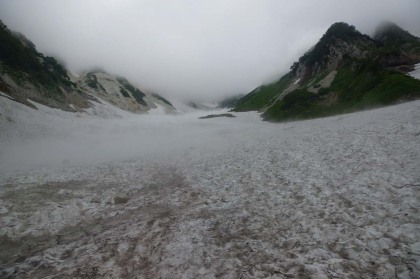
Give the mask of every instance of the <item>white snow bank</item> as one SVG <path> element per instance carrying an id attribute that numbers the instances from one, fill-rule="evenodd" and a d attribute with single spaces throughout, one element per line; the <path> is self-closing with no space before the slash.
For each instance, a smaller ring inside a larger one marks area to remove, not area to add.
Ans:
<path id="1" fill-rule="evenodd" d="M 37 166 L 56 166 L 62 164 L 73 164 L 107 162 L 119 160 L 147 158 L 173 154 L 181 154 L 193 149 L 202 150 L 209 150 L 216 147 L 233 144 L 226 139 L 221 131 L 227 129 L 219 123 L 237 123 L 227 119 L 207 121 L 199 120 L 198 117 L 214 112 L 199 112 L 177 115 L 164 115 L 159 109 L 148 114 L 140 115 L 129 113 L 105 103 L 97 104 L 91 108 L 87 109 L 87 113 L 72 113 L 47 107 L 33 102 L 37 107 L 38 111 L 6 98 L 0 98 L 0 111 L 1 115 L 0 126 L 2 132 L 0 136 L 0 170 L 5 169 L 10 170 L 14 169 L 31 168 Z M 216 113 L 227 111 L 217 111 Z"/>
<path id="2" fill-rule="evenodd" d="M 11 115 L 24 126 L 6 124 L 8 131 L 21 131 L 27 127 L 26 135 L 32 139 L 19 140 L 19 133 L 11 132 L 13 142 L 2 136 L 1 161 L 30 160 L 34 155 L 43 163 L 59 162 L 63 158 L 71 158 L 55 167 L 24 169 L 15 166 L 8 170 L 3 163 L 0 183 L 0 274 L 32 278 L 53 276 L 99 278 L 384 278 L 419 278 L 420 246 L 420 166 L 420 100 L 392 107 L 314 120 L 273 124 L 264 122 L 254 113 L 237 113 L 235 118 L 197 119 L 202 113 L 175 116 L 149 115 L 103 120 L 87 115 L 67 119 L 68 115 L 25 112 L 25 108 L 14 108 L 35 117 L 31 120 Z M 127 204 L 114 205 L 113 197 L 120 194 L 129 196 Z M 98 160 L 89 164 L 78 158 L 85 154 Z M 33 150 L 44 145 L 46 154 Z M 61 148 L 69 148 L 72 154 L 60 153 Z M 16 155 L 19 146 L 28 152 Z M 42 133 L 32 123 L 44 128 Z M 1 123 L 6 123 L 1 110 Z"/>
<path id="3" fill-rule="evenodd" d="M 409 73 L 409 75 L 417 79 L 420 79 L 420 63 L 415 65 L 415 70 Z"/>

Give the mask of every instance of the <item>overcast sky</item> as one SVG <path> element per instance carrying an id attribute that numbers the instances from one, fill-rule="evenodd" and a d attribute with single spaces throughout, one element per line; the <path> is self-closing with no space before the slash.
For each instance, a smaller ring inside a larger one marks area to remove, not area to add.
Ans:
<path id="1" fill-rule="evenodd" d="M 51 0 L 0 0 L 0 18 L 11 29 L 22 33 L 35 43 L 39 51 L 56 57 L 65 62 L 69 69 L 75 73 L 97 66 L 102 67 L 109 72 L 124 76 L 143 89 L 159 93 L 166 97 L 209 100 L 236 93 L 246 93 L 262 83 L 267 83 L 287 72 L 291 64 L 320 38 L 331 24 L 338 21 L 344 21 L 355 26 L 363 33 L 372 34 L 376 26 L 383 20 L 393 21 L 416 36 L 420 36 L 420 0 L 252 0 Z"/>

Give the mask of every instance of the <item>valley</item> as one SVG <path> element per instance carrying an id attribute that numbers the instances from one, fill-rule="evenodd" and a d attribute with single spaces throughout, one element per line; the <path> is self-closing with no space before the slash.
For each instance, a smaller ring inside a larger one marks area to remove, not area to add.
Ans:
<path id="1" fill-rule="evenodd" d="M 119 117 L 105 119 L 94 115 L 70 113 L 39 106 L 37 111 L 5 99 L 2 107 L 9 106 L 16 116 L 10 115 L 10 136 L 1 135 L 0 216 L 0 274 L 2 278 L 284 278 L 292 277 L 340 278 L 414 278 L 420 272 L 419 179 L 418 173 L 420 157 L 419 135 L 420 102 L 416 101 L 380 109 L 319 119 L 278 124 L 262 122 L 256 112 L 235 113 L 235 118 L 198 119 L 208 112 L 177 115 L 132 115 L 121 110 L 113 111 Z M 110 111 L 110 107 L 103 106 L 101 112 Z"/>
<path id="2" fill-rule="evenodd" d="M 107 1 L 89 6 L 86 1 L 23 1 L 1 1 L 0 40 L 0 278 L 18 279 L 47 278 L 227 278 L 234 279 L 257 278 L 420 278 L 420 41 L 415 2 L 395 2 L 357 5 L 352 1 L 317 3 L 310 1 L 227 1 L 173 2 L 145 1 Z M 337 15 L 338 10 L 350 10 L 349 16 Z M 340 17 L 356 22 L 356 26 L 340 21 Z M 390 16 L 405 28 L 384 19 Z M 380 12 L 386 6 L 389 13 Z"/>

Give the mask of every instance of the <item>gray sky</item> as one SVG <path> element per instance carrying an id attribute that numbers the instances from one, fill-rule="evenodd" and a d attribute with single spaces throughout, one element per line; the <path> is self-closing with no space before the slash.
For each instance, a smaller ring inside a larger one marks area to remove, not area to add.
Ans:
<path id="1" fill-rule="evenodd" d="M 97 66 L 105 68 L 109 72 L 124 76 L 143 89 L 159 93 L 166 97 L 202 100 L 210 100 L 237 93 L 246 93 L 259 85 L 276 79 L 288 71 L 290 65 L 318 40 L 331 24 L 342 20 L 357 27 L 362 33 L 371 34 L 379 23 L 384 20 L 393 21 L 416 36 L 420 36 L 420 0 L 414 0 L 252 0 L 63 0 L 0 0 L 0 17 L 10 29 L 21 32 L 34 42 L 40 52 L 62 59 L 74 73 Z"/>

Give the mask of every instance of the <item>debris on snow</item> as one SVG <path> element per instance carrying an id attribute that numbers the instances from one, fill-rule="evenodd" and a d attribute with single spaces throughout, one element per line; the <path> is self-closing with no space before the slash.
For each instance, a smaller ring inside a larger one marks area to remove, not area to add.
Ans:
<path id="1" fill-rule="evenodd" d="M 420 140 L 420 100 L 396 106 L 320 119 L 279 124 L 262 122 L 256 113 L 237 113 L 234 126 L 227 118 L 217 118 L 210 122 L 198 120 L 198 114 L 170 116 L 139 116 L 133 119 L 128 116 L 103 121 L 82 114 L 83 122 L 60 113 L 53 122 L 37 123 L 35 118 L 23 121 L 14 109 L 14 124 L 0 123 L 13 131 L 11 138 L 0 134 L 0 161 L 19 161 L 9 147 L 17 143 L 8 140 L 19 134 L 19 123 L 26 122 L 28 141 L 20 142 L 22 148 L 37 146 L 32 141 L 47 140 L 49 154 L 59 158 L 38 156 L 39 164 L 28 164 L 25 168 L 14 165 L 0 167 L 0 277 L 22 278 L 290 278 L 417 278 L 420 274 L 420 186 Z M 69 164 L 48 165 L 66 159 L 59 150 L 68 147 L 76 153 L 97 156 L 97 161 L 79 162 L 76 157 L 68 156 Z M 123 194 L 130 200 L 122 206 L 115 205 L 109 198 Z M 116 149 L 100 141 L 106 139 L 118 145 Z M 152 157 L 149 149 L 160 151 Z M 59 127 L 67 123 L 69 132 Z M 77 150 L 71 145 L 75 142 L 80 145 Z M 66 140 L 73 131 L 80 131 Z"/>

